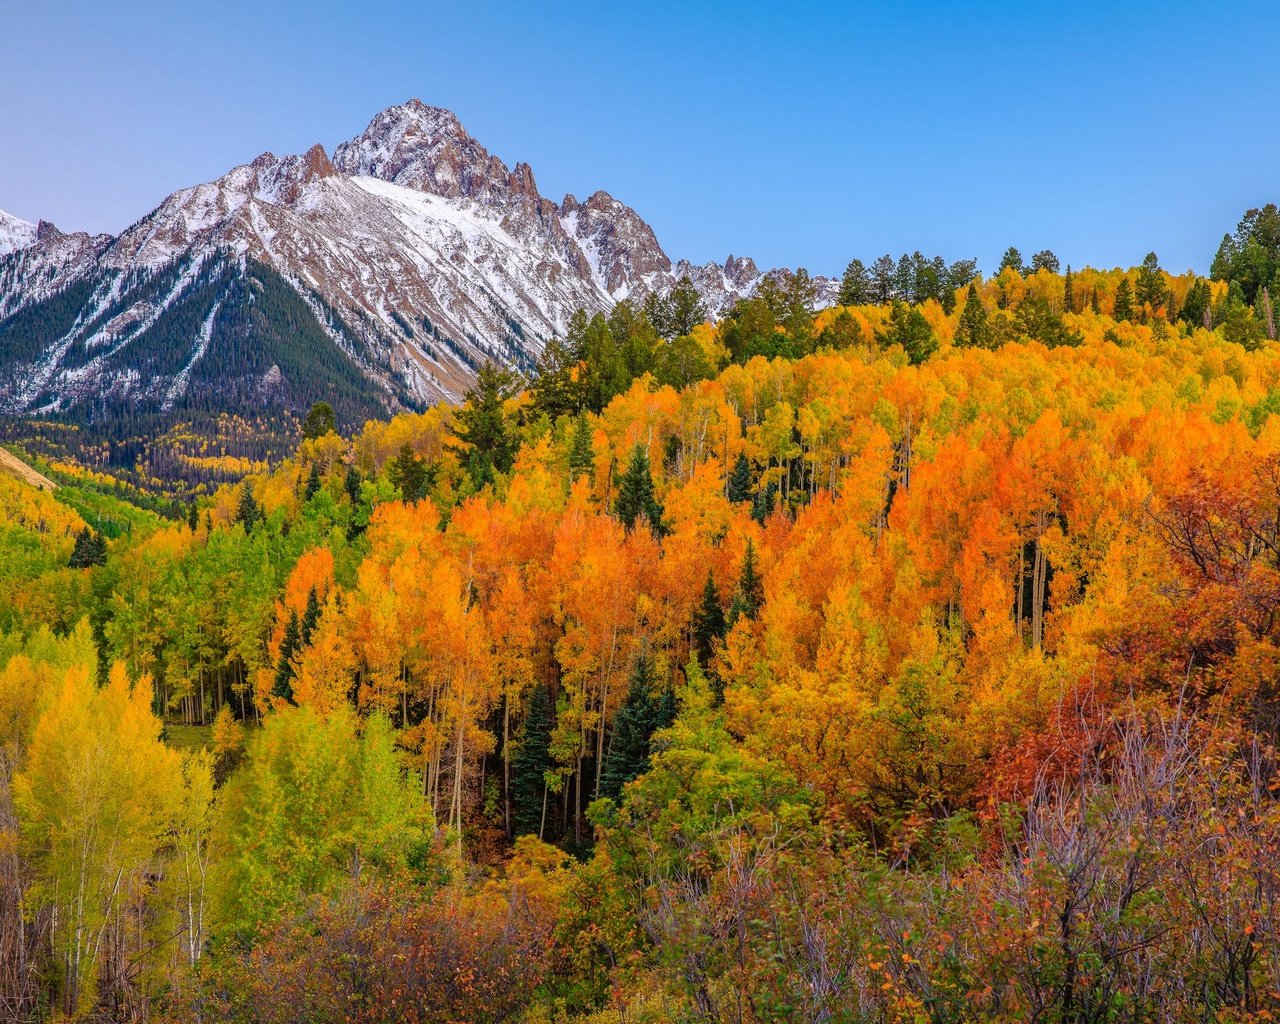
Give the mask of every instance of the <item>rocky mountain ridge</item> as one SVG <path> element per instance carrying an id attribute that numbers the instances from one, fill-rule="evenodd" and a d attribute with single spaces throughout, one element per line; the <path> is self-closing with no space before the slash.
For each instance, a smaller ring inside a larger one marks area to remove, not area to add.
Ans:
<path id="1" fill-rule="evenodd" d="M 179 190 L 118 236 L 69 234 L 0 214 L 0 412 L 65 411 L 125 404 L 162 411 L 187 403 L 264 403 L 295 408 L 326 394 L 292 347 L 309 352 L 341 379 L 341 411 L 353 418 L 459 397 L 480 365 L 489 358 L 528 372 L 548 339 L 562 333 L 575 309 L 606 312 L 623 299 L 639 302 L 688 276 L 717 317 L 755 288 L 763 276 L 752 260 L 731 257 L 723 264 L 672 263 L 648 224 L 632 209 L 601 190 L 581 202 L 570 194 L 558 203 L 541 195 L 528 163 L 508 167 L 470 135 L 452 113 L 414 100 L 379 113 L 362 133 L 329 153 L 320 145 L 292 157 L 266 153 L 213 181 Z M 819 301 L 832 301 L 835 283 L 819 278 Z"/>

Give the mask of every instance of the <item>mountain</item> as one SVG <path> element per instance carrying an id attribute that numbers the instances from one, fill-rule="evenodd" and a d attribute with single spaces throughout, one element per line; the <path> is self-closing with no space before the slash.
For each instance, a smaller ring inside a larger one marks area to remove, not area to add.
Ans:
<path id="1" fill-rule="evenodd" d="M 214 181 L 180 190 L 118 236 L 70 234 L 0 214 L 0 413 L 78 412 L 91 417 L 120 408 L 162 412 L 177 408 L 301 408 L 327 397 L 347 421 L 460 396 L 480 365 L 489 359 L 531 371 L 546 341 L 563 331 L 575 309 L 605 313 L 624 298 L 639 302 L 689 276 L 716 317 L 754 289 L 763 276 L 752 260 L 730 257 L 725 264 L 673 264 L 642 217 L 606 192 L 556 202 L 541 195 L 527 163 L 509 168 L 467 133 L 453 113 L 414 100 L 379 113 L 363 133 L 329 153 L 320 145 L 286 158 L 266 153 Z M 836 282 L 819 278 L 820 299 L 832 301 Z"/>

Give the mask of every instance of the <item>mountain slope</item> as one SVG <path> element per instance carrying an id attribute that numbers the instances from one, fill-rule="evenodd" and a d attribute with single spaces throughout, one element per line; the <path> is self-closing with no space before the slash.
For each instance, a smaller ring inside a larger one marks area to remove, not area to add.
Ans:
<path id="1" fill-rule="evenodd" d="M 329 154 L 319 145 L 298 156 L 263 155 L 216 180 L 176 192 L 116 238 L 64 233 L 0 215 L 0 413 L 101 411 L 125 404 L 163 411 L 192 404 L 300 409 L 310 396 L 332 396 L 344 417 L 355 418 L 459 397 L 482 362 L 491 359 L 527 372 L 548 340 L 563 331 L 575 309 L 606 313 L 619 301 L 665 292 L 686 274 L 703 293 L 710 313 L 721 315 L 763 276 L 749 259 L 696 267 L 671 262 L 648 225 L 630 208 L 601 190 L 582 203 L 568 195 L 559 204 L 541 195 L 527 163 L 510 169 L 467 133 L 453 113 L 413 101 L 379 113 L 364 132 Z"/>

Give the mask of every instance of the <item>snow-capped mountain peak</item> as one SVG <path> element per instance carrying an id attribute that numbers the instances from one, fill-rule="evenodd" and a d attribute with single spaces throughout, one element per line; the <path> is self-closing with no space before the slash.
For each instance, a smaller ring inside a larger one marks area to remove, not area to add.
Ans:
<path id="1" fill-rule="evenodd" d="M 724 265 L 672 264 L 650 227 L 631 207 L 600 190 L 581 203 L 570 194 L 559 203 L 542 196 L 527 162 L 509 167 L 489 151 L 448 111 L 413 100 L 384 110 L 358 135 L 329 154 L 319 144 L 296 156 L 264 154 L 212 181 L 179 190 L 118 237 L 70 235 L 0 214 L 0 412 L 67 408 L 93 400 L 165 408 L 202 394 L 230 406 L 247 395 L 295 407 L 323 392 L 320 380 L 345 381 L 352 417 L 459 396 L 486 359 L 529 371 L 549 339 L 563 332 L 576 309 L 606 313 L 618 302 L 666 292 L 687 274 L 716 316 L 754 289 L 763 275 L 751 260 L 730 258 Z M 289 351 L 305 342 L 324 372 Z"/>

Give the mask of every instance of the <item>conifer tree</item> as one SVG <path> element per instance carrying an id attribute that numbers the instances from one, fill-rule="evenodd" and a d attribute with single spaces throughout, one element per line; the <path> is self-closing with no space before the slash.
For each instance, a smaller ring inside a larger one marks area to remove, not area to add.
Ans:
<path id="1" fill-rule="evenodd" d="M 416 501 L 422 497 L 425 490 L 427 479 L 427 472 L 422 460 L 416 456 L 410 444 L 405 443 L 388 468 L 388 475 L 391 481 L 400 491 L 402 500 L 409 502 Z"/>
<path id="2" fill-rule="evenodd" d="M 1101 314 L 1101 307 L 1099 293 L 1096 285 L 1092 290 L 1090 302 L 1090 309 L 1093 314 Z"/>
<path id="3" fill-rule="evenodd" d="M 469 449 L 468 471 L 477 489 L 492 481 L 495 473 L 509 473 L 520 439 L 507 419 L 504 408 L 505 402 L 515 388 L 515 376 L 489 361 L 479 371 L 475 382 L 465 395 L 465 405 L 456 411 L 452 434 Z"/>
<path id="4" fill-rule="evenodd" d="M 663 530 L 663 509 L 656 499 L 648 455 L 643 446 L 637 444 L 633 450 L 628 467 L 619 484 L 619 491 L 615 506 L 615 512 L 628 531 L 632 530 L 639 519 L 644 518 L 655 534 L 661 535 Z"/>
<path id="5" fill-rule="evenodd" d="M 336 429 L 336 417 L 332 405 L 324 401 L 318 401 L 312 405 L 303 423 L 303 437 L 307 439 L 314 439 L 322 437 Z"/>
<path id="6" fill-rule="evenodd" d="M 236 521 L 242 524 L 246 532 L 250 532 L 253 528 L 263 517 L 261 509 L 254 497 L 250 483 L 246 480 L 242 485 L 236 513 Z"/>
<path id="7" fill-rule="evenodd" d="M 574 426 L 569 455 L 569 474 L 571 482 L 584 476 L 591 480 L 594 476 L 595 455 L 590 424 L 585 413 L 579 413 Z"/>
<path id="8" fill-rule="evenodd" d="M 987 312 L 975 285 L 970 283 L 965 304 L 958 320 L 955 335 L 955 344 L 962 347 L 989 348 L 991 332 L 988 325 Z"/>
<path id="9" fill-rule="evenodd" d="M 763 582 L 757 570 L 754 543 L 749 539 L 747 543 L 737 589 L 728 617 L 728 624 L 730 628 L 740 616 L 755 620 L 764 602 Z"/>
<path id="10" fill-rule="evenodd" d="M 775 509 L 778 492 L 778 486 L 776 481 L 771 481 L 757 491 L 753 500 L 751 516 L 757 522 L 762 526 Z"/>
<path id="11" fill-rule="evenodd" d="M 1019 250 L 1015 247 L 1010 246 L 1006 251 L 1002 257 L 997 273 L 998 274 L 1006 269 L 1011 269 L 1021 275 L 1025 273 L 1025 269 L 1022 256 Z"/>
<path id="12" fill-rule="evenodd" d="M 1132 286 L 1127 276 L 1121 282 L 1117 289 L 1115 301 L 1113 308 L 1113 319 L 1119 322 L 1131 320 L 1133 315 L 1133 297 Z"/>
<path id="13" fill-rule="evenodd" d="M 104 564 L 106 559 L 106 542 L 102 534 L 87 525 L 76 534 L 72 553 L 68 564 L 70 568 L 81 569 Z"/>
<path id="14" fill-rule="evenodd" d="M 1164 277 L 1156 252 L 1148 252 L 1138 272 L 1134 291 L 1136 302 L 1140 308 L 1145 304 L 1149 304 L 1153 310 L 1158 309 L 1164 304 L 1166 289 Z"/>
<path id="15" fill-rule="evenodd" d="M 873 283 L 869 272 L 861 260 L 855 258 L 847 266 L 842 277 L 837 303 L 842 306 L 864 305 L 873 301 Z"/>
<path id="16" fill-rule="evenodd" d="M 195 533 L 198 527 L 198 503 L 193 499 L 188 503 L 187 514 L 187 522 L 190 532 Z"/>
<path id="17" fill-rule="evenodd" d="M 315 587 L 311 587 L 308 594 L 308 598 L 300 624 L 300 639 L 301 645 L 309 645 L 320 615 L 320 608 Z"/>
<path id="18" fill-rule="evenodd" d="M 282 640 L 279 659 L 272 691 L 273 695 L 293 704 L 292 682 L 294 678 L 294 670 L 292 662 L 301 647 L 301 627 L 299 618 L 296 611 L 291 611 Z"/>
<path id="19" fill-rule="evenodd" d="M 735 463 L 727 483 L 727 499 L 732 503 L 737 504 L 750 499 L 751 471 L 750 464 L 745 454 L 740 453 Z"/>
<path id="20" fill-rule="evenodd" d="M 1030 269 L 1033 273 L 1041 270 L 1045 270 L 1053 274 L 1058 274 L 1060 267 L 1060 262 L 1052 251 L 1047 249 L 1038 252 L 1033 255 Z"/>
<path id="21" fill-rule="evenodd" d="M 645 773 L 649 768 L 650 739 L 657 726 L 657 705 L 652 696 L 653 682 L 653 665 L 646 645 L 642 647 L 634 659 L 626 701 L 615 716 L 613 730 L 601 773 L 598 796 L 617 800 L 624 785 Z"/>
<path id="22" fill-rule="evenodd" d="M 1068 265 L 1065 276 L 1064 283 L 1064 290 L 1063 311 L 1067 313 L 1072 313 L 1076 312 L 1074 286 L 1074 279 L 1071 267 Z"/>
<path id="23" fill-rule="evenodd" d="M 550 701 L 545 687 L 537 686 L 532 693 L 520 740 L 511 763 L 511 791 L 513 806 L 512 824 L 515 835 L 534 834 L 541 836 L 543 831 L 546 785 L 545 773 L 551 765 L 550 747 L 552 720 Z"/>
<path id="24" fill-rule="evenodd" d="M 713 572 L 709 570 L 701 603 L 694 613 L 693 632 L 694 648 L 699 662 L 704 669 L 709 665 L 714 653 L 715 644 L 723 637 L 726 629 L 725 613 L 721 607 Z"/>
<path id="25" fill-rule="evenodd" d="M 312 462 L 304 493 L 305 500 L 309 501 L 321 490 L 322 480 L 318 463 Z"/>
<path id="26" fill-rule="evenodd" d="M 350 465 L 347 469 L 344 481 L 344 491 L 349 498 L 353 507 L 359 505 L 361 498 L 362 475 L 355 465 Z"/>

